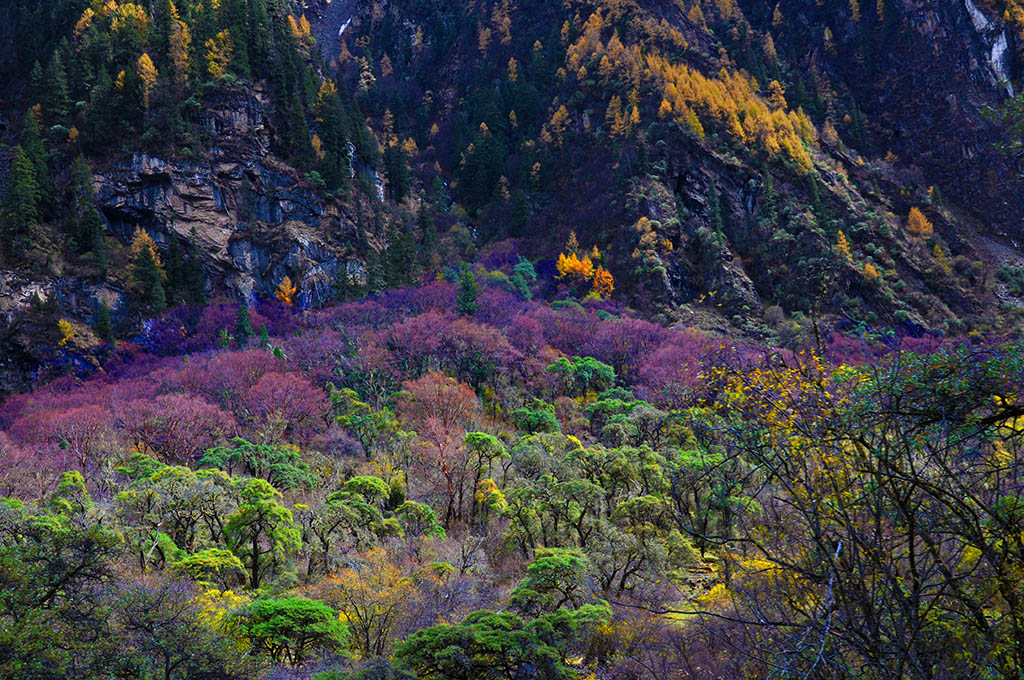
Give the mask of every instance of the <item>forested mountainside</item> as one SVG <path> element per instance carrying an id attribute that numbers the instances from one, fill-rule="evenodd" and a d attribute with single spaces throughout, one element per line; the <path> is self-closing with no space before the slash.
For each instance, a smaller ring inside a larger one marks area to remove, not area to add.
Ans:
<path id="1" fill-rule="evenodd" d="M 128 3 L 63 0 L 51 3 L 7 3 L 3 12 L 3 180 L 6 210 L 2 279 L 8 388 L 18 385 L 40 360 L 36 336 L 58 341 L 57 319 L 94 326 L 105 304 L 120 334 L 129 334 L 164 305 L 222 297 L 251 300 L 272 294 L 287 276 L 301 306 L 312 307 L 438 276 L 508 242 L 539 266 L 555 297 L 588 292 L 558 285 L 558 258 L 573 233 L 581 281 L 601 268 L 617 298 L 666 323 L 683 322 L 758 337 L 806 335 L 817 320 L 951 334 L 1012 331 L 1017 325 L 1021 275 L 1015 74 L 1022 13 L 1014 3 L 883 2 L 862 8 L 855 2 L 569 2 L 471 3 L 237 0 Z M 134 236 L 153 239 L 158 273 L 132 262 L 142 250 Z"/>
<path id="2" fill-rule="evenodd" d="M 1019 158 L 1024 145 L 1024 9 L 1012 0 L 578 0 L 6 0 L 0 9 L 0 680 L 709 680 L 776 677 L 821 680 L 986 680 L 1024 675 L 1024 511 L 1024 347 L 1024 197 Z"/>

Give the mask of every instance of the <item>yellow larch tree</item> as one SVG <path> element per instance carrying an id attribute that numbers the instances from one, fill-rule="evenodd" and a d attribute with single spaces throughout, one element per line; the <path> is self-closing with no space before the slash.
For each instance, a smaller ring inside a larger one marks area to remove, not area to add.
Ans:
<path id="1" fill-rule="evenodd" d="M 919 238 L 929 238 L 933 232 L 933 225 L 917 206 L 911 208 L 908 214 L 906 226 L 906 230 L 912 235 Z"/>
<path id="2" fill-rule="evenodd" d="M 149 109 L 149 95 L 159 76 L 158 72 L 153 62 L 148 53 L 143 53 L 137 61 L 137 67 L 139 76 L 142 82 L 143 104 L 144 108 Z"/>
<path id="3" fill-rule="evenodd" d="M 581 247 L 574 230 L 569 233 L 570 234 L 565 245 L 565 252 L 573 254 L 579 254 Z"/>
<path id="4" fill-rule="evenodd" d="M 130 259 L 134 262 L 143 249 L 148 249 L 153 260 L 157 267 L 163 269 L 163 264 L 154 241 L 145 230 L 140 227 L 136 227 L 129 249 L 130 253 Z"/>
<path id="5" fill-rule="evenodd" d="M 545 127 L 549 134 L 549 137 L 555 141 L 557 147 L 562 148 L 564 141 L 564 136 L 568 126 L 569 116 L 567 109 L 564 105 L 560 105 L 558 109 L 553 113 L 549 122 Z"/>
<path id="6" fill-rule="evenodd" d="M 852 258 L 851 250 L 847 238 L 842 230 L 838 230 L 837 241 L 835 248 L 836 253 L 846 261 L 850 261 Z"/>
<path id="7" fill-rule="evenodd" d="M 491 40 L 491 31 L 489 28 L 485 28 L 482 24 L 478 24 L 478 47 L 482 56 L 486 57 L 489 44 Z"/>
<path id="8" fill-rule="evenodd" d="M 188 74 L 190 67 L 192 37 L 189 27 L 178 18 L 177 11 L 173 3 L 170 3 L 171 18 L 169 36 L 169 56 L 171 64 L 171 73 L 173 82 L 179 93 L 188 85 Z"/>
<path id="9" fill-rule="evenodd" d="M 773 80 L 769 83 L 768 90 L 768 100 L 769 106 L 773 109 L 784 109 L 788 106 L 785 97 L 785 90 L 778 80 Z"/>
<path id="10" fill-rule="evenodd" d="M 229 29 L 224 29 L 204 43 L 207 71 L 211 78 L 218 79 L 224 75 L 232 59 L 234 46 Z"/>
<path id="11" fill-rule="evenodd" d="M 932 253 L 933 257 L 940 268 L 944 273 L 948 274 L 952 273 L 951 265 L 947 255 L 943 249 L 940 243 L 935 243 Z"/>

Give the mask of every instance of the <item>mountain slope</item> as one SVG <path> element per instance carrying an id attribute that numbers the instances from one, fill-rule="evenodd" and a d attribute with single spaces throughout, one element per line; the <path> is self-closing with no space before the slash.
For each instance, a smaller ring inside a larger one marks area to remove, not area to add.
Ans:
<path id="1" fill-rule="evenodd" d="M 798 344 L 816 336 L 820 324 L 898 327 L 912 333 L 1012 332 L 1020 316 L 1020 264 L 1006 254 L 1020 238 L 1021 188 L 1013 156 L 997 150 L 1016 141 L 997 113 L 1020 88 L 1015 86 L 1020 21 L 1013 5 L 929 0 L 881 3 L 784 1 L 772 6 L 738 1 L 594 0 L 444 3 L 425 0 L 383 2 L 256 0 L 106 3 L 65 0 L 40 7 L 22 1 L 4 6 L 1 177 L 5 202 L 0 303 L 12 356 L 27 357 L 59 342 L 58 318 L 75 321 L 83 344 L 109 305 L 116 334 L 130 335 L 163 306 L 218 297 L 270 297 L 286 281 L 295 286 L 292 302 L 311 307 L 457 271 L 465 263 L 520 253 L 539 263 L 544 295 L 557 299 L 589 294 L 596 271 L 606 278 L 598 289 L 665 323 L 683 322 Z M 157 274 L 140 280 L 141 230 L 152 242 Z"/>
<path id="2" fill-rule="evenodd" d="M 339 65 L 382 134 L 412 153 L 425 189 L 438 177 L 451 180 L 454 195 L 470 212 L 465 221 L 492 238 L 522 237 L 533 256 L 554 258 L 571 230 L 587 248 L 597 245 L 628 299 L 673 317 L 682 305 L 709 301 L 749 327 L 764 307 L 777 305 L 787 312 L 837 313 L 859 321 L 955 330 L 992 324 L 990 258 L 975 233 L 1015 236 L 1019 228 L 1018 183 L 1010 160 L 993 147 L 1007 135 L 985 112 L 1004 103 L 1013 86 L 1000 80 L 1012 74 L 1014 35 L 987 7 L 973 13 L 960 3 L 892 3 L 852 16 L 851 3 L 783 2 L 768 12 L 759 3 L 641 2 L 472 2 L 463 7 L 427 2 L 378 2 L 360 6 L 341 38 Z M 923 239 L 907 234 L 910 209 L 922 209 L 935 231 Z M 323 35 L 337 34 L 331 13 L 313 5 Z M 851 248 L 851 257 L 835 254 L 840 231 Z"/>

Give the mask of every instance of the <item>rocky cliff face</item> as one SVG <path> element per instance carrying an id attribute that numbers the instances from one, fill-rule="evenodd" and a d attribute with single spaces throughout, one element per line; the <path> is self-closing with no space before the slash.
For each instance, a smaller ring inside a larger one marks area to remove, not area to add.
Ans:
<path id="1" fill-rule="evenodd" d="M 267 96 L 258 88 L 209 96 L 200 115 L 207 148 L 189 159 L 157 157 L 143 153 L 93 160 L 96 203 L 110 233 L 127 245 L 138 227 L 144 229 L 164 251 L 172 240 L 193 239 L 198 247 L 210 296 L 249 300 L 271 296 L 286 275 L 297 288 L 295 303 L 308 308 L 323 305 L 334 296 L 334 284 L 343 272 L 347 281 L 362 285 L 368 275 L 358 244 L 378 243 L 372 234 L 360 234 L 350 213 L 351 206 L 322 198 L 311 184 L 271 152 L 273 131 Z M 52 359 L 53 321 L 41 326 L 34 320 L 34 306 L 58 310 L 77 325 L 79 335 L 86 334 L 101 301 L 108 303 L 116 321 L 131 324 L 133 311 L 119 271 L 102 281 L 55 259 L 0 273 L 0 393 L 25 388 L 40 365 Z"/>
<path id="2" fill-rule="evenodd" d="M 258 90 L 210 101 L 202 122 L 214 140 L 207 155 L 198 161 L 168 160 L 139 153 L 99 169 L 95 175 L 97 203 L 111 231 L 127 241 L 137 226 L 147 230 L 159 244 L 166 245 L 170 238 L 188 239 L 193 233 L 202 253 L 212 293 L 224 291 L 240 299 L 271 295 L 284 276 L 289 276 L 298 287 L 298 304 L 317 307 L 330 299 L 332 283 L 342 269 L 357 281 L 365 278 L 365 269 L 352 247 L 357 231 L 341 205 L 321 199 L 312 186 L 270 153 L 270 128 L 264 95 Z"/>

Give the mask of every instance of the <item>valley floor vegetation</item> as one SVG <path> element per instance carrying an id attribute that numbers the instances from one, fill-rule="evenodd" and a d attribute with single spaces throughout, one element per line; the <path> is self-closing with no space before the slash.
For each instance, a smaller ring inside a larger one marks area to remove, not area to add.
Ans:
<path id="1" fill-rule="evenodd" d="M 544 304 L 493 275 L 474 286 L 437 282 L 311 313 L 279 301 L 175 308 L 148 323 L 144 334 L 110 348 L 102 369 L 89 377 L 61 377 L 3 402 L 0 418 L 0 678 L 156 679 L 255 678 L 377 679 L 958 678 L 1016 677 L 1024 668 L 1023 353 L 995 342 L 830 335 L 814 351 L 785 351 L 647 323 L 606 300 Z M 75 364 L 69 348 L 53 360 Z"/>

